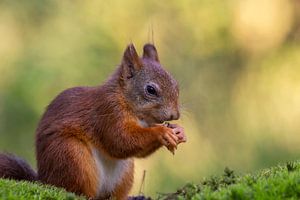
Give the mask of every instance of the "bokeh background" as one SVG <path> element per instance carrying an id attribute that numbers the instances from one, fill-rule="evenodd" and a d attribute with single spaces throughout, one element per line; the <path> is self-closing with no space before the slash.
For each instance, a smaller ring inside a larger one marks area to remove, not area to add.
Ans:
<path id="1" fill-rule="evenodd" d="M 190 181 L 196 182 L 205 177 L 218 174 L 227 166 L 240 173 L 251 172 L 277 163 L 300 158 L 300 0 L 199 0 L 143 1 L 138 0 L 122 1 L 114 0 L 108 1 L 92 0 L 88 1 L 34 0 L 20 1 L 0 0 L 0 150 L 14 153 L 24 158 L 35 167 L 34 144 L 34 134 L 38 121 L 46 106 L 58 93 L 67 88 L 80 85 L 97 85 L 102 83 L 113 71 L 120 62 L 123 51 L 128 43 L 133 42 L 141 54 L 143 44 L 152 40 L 152 33 L 162 63 L 176 78 L 181 84 L 182 118 L 179 122 L 185 127 L 188 138 L 188 143 L 181 145 L 173 157 L 167 150 L 161 150 L 149 158 L 137 161 L 135 186 L 132 193 L 138 194 L 143 170 L 147 170 L 143 192 L 149 195 L 173 191 L 178 187 Z"/>

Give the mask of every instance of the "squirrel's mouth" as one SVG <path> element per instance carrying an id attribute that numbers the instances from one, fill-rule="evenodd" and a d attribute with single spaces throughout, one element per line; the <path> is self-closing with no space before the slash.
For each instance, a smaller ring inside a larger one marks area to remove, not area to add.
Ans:
<path id="1" fill-rule="evenodd" d="M 152 117 L 150 118 L 139 118 L 138 121 L 139 124 L 144 127 L 149 127 L 160 124 L 163 124 L 166 120 L 160 118 Z"/>
<path id="2" fill-rule="evenodd" d="M 143 127 L 150 127 L 155 125 L 162 124 L 165 122 L 161 120 L 154 120 L 151 122 L 147 122 L 143 120 L 138 120 L 138 123 Z"/>
<path id="3" fill-rule="evenodd" d="M 154 118 L 155 125 L 156 124 L 161 124 L 165 122 L 165 120 L 156 118 Z"/>
<path id="4" fill-rule="evenodd" d="M 159 124 L 162 124 L 166 121 L 162 120 L 160 120 L 155 123 Z"/>

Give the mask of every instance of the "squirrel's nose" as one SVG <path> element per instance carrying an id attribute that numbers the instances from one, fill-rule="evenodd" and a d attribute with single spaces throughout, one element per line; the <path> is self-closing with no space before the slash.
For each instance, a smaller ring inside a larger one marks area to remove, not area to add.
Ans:
<path id="1" fill-rule="evenodd" d="M 178 110 L 174 111 L 170 113 L 169 121 L 176 120 L 178 120 L 180 116 L 180 114 Z"/>

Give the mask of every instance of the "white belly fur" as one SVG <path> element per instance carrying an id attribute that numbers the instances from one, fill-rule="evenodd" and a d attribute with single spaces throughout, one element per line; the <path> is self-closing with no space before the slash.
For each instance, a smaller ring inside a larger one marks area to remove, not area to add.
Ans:
<path id="1" fill-rule="evenodd" d="M 99 176 L 98 179 L 98 186 L 97 197 L 101 197 L 102 195 L 111 194 L 114 190 L 117 185 L 121 180 L 128 167 L 129 160 L 113 159 L 109 158 L 101 153 L 101 152 L 94 148 L 93 147 L 92 154 L 93 152 L 93 157 L 96 163 L 97 168 Z"/>

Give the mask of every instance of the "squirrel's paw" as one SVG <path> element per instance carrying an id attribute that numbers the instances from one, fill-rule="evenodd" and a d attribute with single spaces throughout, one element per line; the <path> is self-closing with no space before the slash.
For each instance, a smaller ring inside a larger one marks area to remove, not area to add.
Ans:
<path id="1" fill-rule="evenodd" d="M 178 138 L 171 128 L 169 128 L 162 126 L 163 130 L 160 134 L 158 138 L 158 139 L 160 142 L 162 144 L 167 147 L 169 151 L 173 154 L 174 154 L 176 149 L 177 149 L 178 140 L 179 140 Z"/>
<path id="2" fill-rule="evenodd" d="M 184 128 L 177 124 L 174 124 L 166 123 L 165 126 L 168 127 L 172 129 L 174 134 L 178 137 L 178 142 L 177 144 L 183 143 L 187 141 L 187 139 L 185 133 Z"/>

